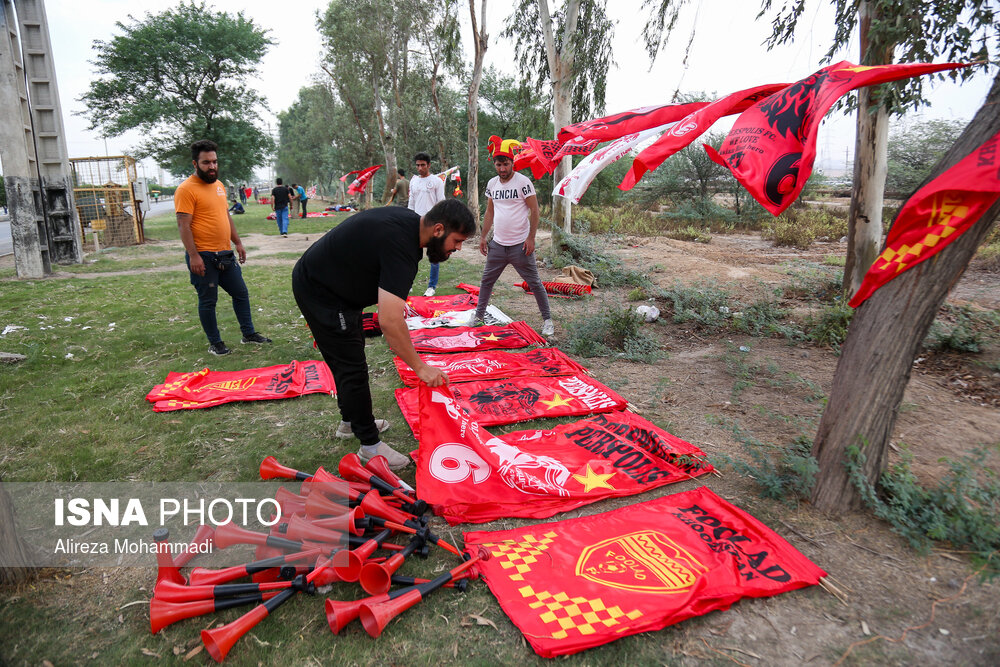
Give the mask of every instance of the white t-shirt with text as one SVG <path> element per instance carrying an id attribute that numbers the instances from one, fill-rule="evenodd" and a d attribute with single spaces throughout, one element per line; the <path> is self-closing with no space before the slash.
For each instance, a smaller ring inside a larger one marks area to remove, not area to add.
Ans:
<path id="1" fill-rule="evenodd" d="M 444 180 L 434 175 L 423 177 L 415 174 L 410 181 L 410 190 L 408 207 L 419 215 L 423 216 L 436 204 L 445 199 Z"/>
<path id="2" fill-rule="evenodd" d="M 527 239 L 530 229 L 529 210 L 525 200 L 536 194 L 531 179 L 515 171 L 509 181 L 502 183 L 498 175 L 489 181 L 484 195 L 492 201 L 494 213 L 493 222 L 493 240 L 501 245 L 510 246 L 521 244 Z"/>

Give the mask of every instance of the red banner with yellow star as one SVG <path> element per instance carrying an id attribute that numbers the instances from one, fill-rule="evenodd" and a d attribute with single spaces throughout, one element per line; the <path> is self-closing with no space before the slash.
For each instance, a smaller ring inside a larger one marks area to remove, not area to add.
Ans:
<path id="1" fill-rule="evenodd" d="M 540 348 L 525 352 L 488 351 L 444 354 L 426 354 L 420 355 L 424 362 L 445 372 L 451 383 L 530 376 L 557 376 L 584 373 L 587 369 L 556 348 Z M 420 384 L 415 372 L 400 358 L 396 357 L 394 362 L 404 384 L 409 387 L 414 387 Z"/>
<path id="2" fill-rule="evenodd" d="M 546 345 L 547 341 L 533 330 L 527 323 L 522 321 L 500 326 L 464 327 L 453 327 L 437 329 L 422 329 L 409 332 L 417 352 L 430 352 L 434 353 L 497 349 L 515 349 L 535 345 Z"/>
<path id="3" fill-rule="evenodd" d="M 438 295 L 430 297 L 418 296 L 409 297 L 406 301 L 408 308 L 408 314 L 417 315 L 424 317 L 436 317 L 442 313 L 475 309 L 478 301 L 478 291 L 476 294 L 468 293 L 449 295 Z"/>
<path id="4" fill-rule="evenodd" d="M 866 274 L 860 287 L 848 304 L 853 307 L 858 307 L 879 288 L 903 272 L 932 257 L 970 228 L 1000 197 L 1000 132 L 992 137 L 962 160 L 916 192 L 906 203 L 893 224 L 886 241 L 885 248 Z"/>
<path id="5" fill-rule="evenodd" d="M 575 653 L 633 634 L 657 630 L 695 616 L 726 609 L 743 597 L 766 597 L 817 584 L 827 574 L 757 519 L 703 487 L 600 514 L 496 532 L 481 531 L 464 533 L 465 546 L 473 554 L 485 548 L 491 556 L 475 566 L 510 619 L 538 654 L 547 658 Z"/>
<path id="6" fill-rule="evenodd" d="M 527 376 L 497 380 L 483 380 L 449 384 L 447 389 L 460 407 L 482 426 L 503 425 L 545 417 L 578 416 L 625 409 L 627 403 L 623 397 L 590 376 L 576 374 L 562 377 L 537 377 Z M 395 391 L 397 402 L 415 437 L 421 440 L 420 395 L 419 388 L 402 388 Z"/>
<path id="7" fill-rule="evenodd" d="M 703 451 L 630 412 L 610 412 L 550 430 L 519 431 L 495 438 L 470 416 L 446 388 L 419 387 L 421 432 L 416 475 L 418 494 L 450 523 L 491 521 L 503 517 L 544 518 L 609 497 L 631 495 L 708 472 L 713 468 L 703 461 Z"/>
<path id="8" fill-rule="evenodd" d="M 857 66 L 845 60 L 824 68 L 799 81 L 768 96 L 742 113 L 717 151 L 707 144 L 703 146 L 712 160 L 728 168 L 743 187 L 766 209 L 777 216 L 792 204 L 801 192 L 811 173 L 816 154 L 816 140 L 820 124 L 825 114 L 840 97 L 854 89 L 945 70 L 970 66 L 962 63 L 925 64 L 915 63 L 872 66 Z"/>
<path id="9" fill-rule="evenodd" d="M 162 385 L 157 385 L 147 394 L 146 400 L 154 403 L 153 411 L 162 412 L 185 409 L 199 409 L 236 401 L 274 400 L 313 393 L 336 393 L 332 373 L 323 361 L 293 361 L 289 364 L 235 371 L 212 371 L 206 367 L 199 371 L 182 373 L 170 372 Z"/>

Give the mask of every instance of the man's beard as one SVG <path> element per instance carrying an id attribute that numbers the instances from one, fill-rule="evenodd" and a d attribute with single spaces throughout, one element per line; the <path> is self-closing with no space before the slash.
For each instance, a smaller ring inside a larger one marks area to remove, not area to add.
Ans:
<path id="1" fill-rule="evenodd" d="M 428 243 L 427 248 L 427 257 L 430 262 L 435 263 L 440 263 L 445 261 L 450 257 L 450 253 L 446 252 L 444 247 L 446 236 L 439 237 L 432 237 Z"/>
<path id="2" fill-rule="evenodd" d="M 216 172 L 215 174 L 211 174 L 202 170 L 196 166 L 196 173 L 201 180 L 208 184 L 215 183 L 218 177 Z"/>

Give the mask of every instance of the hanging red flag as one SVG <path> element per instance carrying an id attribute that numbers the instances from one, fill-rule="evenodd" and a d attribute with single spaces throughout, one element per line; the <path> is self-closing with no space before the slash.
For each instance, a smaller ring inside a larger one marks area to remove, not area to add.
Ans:
<path id="1" fill-rule="evenodd" d="M 920 63 L 871 66 L 857 66 L 845 60 L 822 69 L 755 104 L 740 115 L 718 151 L 707 145 L 705 149 L 713 161 L 728 168 L 735 177 L 760 204 L 774 215 L 778 215 L 792 204 L 803 188 L 811 173 L 816 154 L 816 136 L 823 117 L 837 99 L 853 89 L 970 65 L 961 63 L 924 64 Z"/>
<path id="2" fill-rule="evenodd" d="M 547 341 L 533 330 L 528 324 L 522 321 L 500 326 L 462 327 L 452 327 L 445 329 L 423 329 L 410 332 L 412 341 L 417 352 L 454 352 L 493 349 L 513 349 L 536 345 L 546 345 Z"/>
<path id="3" fill-rule="evenodd" d="M 492 556 L 475 565 L 503 609 L 538 654 L 547 658 L 576 653 L 629 635 L 655 630 L 716 610 L 725 610 L 742 598 L 772 596 L 819 583 L 826 573 L 757 519 L 703 487 L 600 514 L 496 532 L 479 531 L 464 533 L 465 546 L 474 553 L 485 547 Z"/>
<path id="4" fill-rule="evenodd" d="M 703 462 L 701 450 L 628 411 L 607 413 L 545 431 L 519 431 L 495 438 L 467 414 L 445 388 L 420 386 L 420 417 L 423 428 L 417 455 L 416 484 L 419 496 L 434 507 L 434 511 L 452 524 L 463 522 L 484 522 L 506 517 L 544 518 L 609 497 L 632 495 L 709 472 L 712 466 Z"/>
<path id="5" fill-rule="evenodd" d="M 286 398 L 313 393 L 335 393 L 334 381 L 327 365 L 321 361 L 293 361 L 289 364 L 235 371 L 215 371 L 205 368 L 200 371 L 183 373 L 169 373 L 164 383 L 156 386 L 147 394 L 146 400 L 154 403 L 154 411 L 161 412 L 184 409 L 199 409 L 236 401 L 268 400 Z"/>
<path id="6" fill-rule="evenodd" d="M 350 194 L 358 194 L 363 193 L 373 175 L 384 165 L 379 164 L 365 169 L 351 172 L 340 180 L 345 180 L 347 175 L 358 174 L 358 175 L 348 188 L 347 191 Z"/>
<path id="7" fill-rule="evenodd" d="M 884 250 L 871 266 L 857 292 L 849 301 L 849 305 L 856 308 L 878 289 L 901 273 L 932 257 L 970 228 L 1000 197 L 1000 134 L 999 132 L 955 165 L 916 192 L 906 203 L 893 224 L 887 238 Z"/>
<path id="8" fill-rule="evenodd" d="M 447 354 L 422 354 L 421 359 L 429 365 L 438 368 L 447 374 L 451 383 L 529 376 L 556 376 L 577 374 L 586 372 L 586 368 L 574 361 L 557 348 L 540 348 L 525 352 L 483 351 Z M 401 358 L 395 357 L 395 364 L 403 383 L 410 387 L 418 386 L 419 382 L 415 373 Z"/>
<path id="9" fill-rule="evenodd" d="M 630 134 L 680 120 L 692 112 L 707 105 L 706 101 L 676 105 L 670 104 L 643 107 L 595 119 L 584 121 L 566 126 L 560 129 L 558 136 L 559 141 L 565 143 L 577 136 L 585 140 L 609 141 Z"/>
<path id="10" fill-rule="evenodd" d="M 476 294 L 466 293 L 450 295 L 438 295 L 429 297 L 419 296 L 411 296 L 405 301 L 409 309 L 407 315 L 418 315 L 422 317 L 435 317 L 445 312 L 460 311 L 475 309 L 478 302 L 478 290 Z"/>
<path id="11" fill-rule="evenodd" d="M 634 160 L 630 170 L 625 176 L 618 188 L 626 191 L 631 189 L 647 171 L 655 170 L 667 159 L 690 144 L 705 132 L 721 117 L 742 112 L 761 99 L 787 87 L 788 83 L 764 85 L 736 92 L 713 102 L 689 114 L 677 122 L 656 141 L 640 152 Z"/>
<path id="12" fill-rule="evenodd" d="M 448 389 L 457 403 L 482 426 L 503 425 L 545 417 L 577 416 L 625 409 L 627 402 L 621 396 L 595 379 L 582 375 L 548 377 L 528 376 L 498 380 L 477 380 L 449 385 Z M 402 388 L 395 391 L 397 402 L 415 437 L 421 440 L 421 427 L 418 402 L 420 394 L 418 388 Z"/>

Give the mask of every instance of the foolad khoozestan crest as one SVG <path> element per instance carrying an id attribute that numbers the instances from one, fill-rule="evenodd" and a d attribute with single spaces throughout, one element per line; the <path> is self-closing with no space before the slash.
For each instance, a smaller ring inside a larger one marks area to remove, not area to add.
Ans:
<path id="1" fill-rule="evenodd" d="M 575 570 L 576 575 L 608 587 L 639 592 L 673 594 L 689 590 L 708 569 L 688 552 L 663 533 L 648 530 L 615 537 L 590 546 L 583 550 L 577 562 Z"/>

